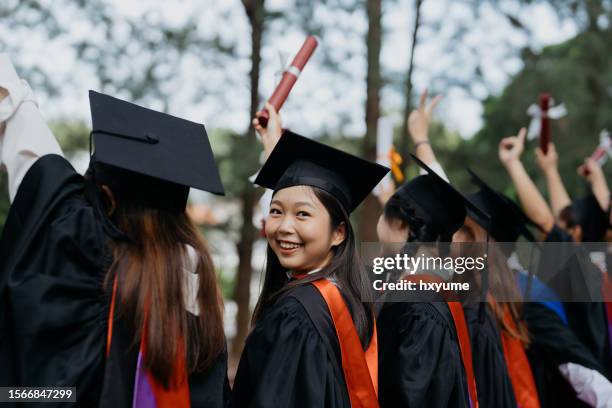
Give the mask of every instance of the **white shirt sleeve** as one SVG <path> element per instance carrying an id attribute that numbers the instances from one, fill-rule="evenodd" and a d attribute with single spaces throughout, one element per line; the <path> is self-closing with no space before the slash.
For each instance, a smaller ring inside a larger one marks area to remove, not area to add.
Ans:
<path id="1" fill-rule="evenodd" d="M 270 210 L 270 206 L 273 194 L 273 190 L 269 189 L 266 189 L 264 193 L 261 197 L 259 201 L 259 204 L 261 211 L 262 216 L 264 220 L 267 219 Z"/>
<path id="2" fill-rule="evenodd" d="M 39 157 L 49 154 L 63 155 L 59 145 L 39 111 L 30 87 L 24 80 L 20 80 L 7 54 L 0 54 L 0 87 L 8 90 L 8 95 L 0 103 L 0 169 L 5 168 L 8 173 L 9 198 L 12 202 L 25 175 L 30 168 Z"/>
<path id="3" fill-rule="evenodd" d="M 444 170 L 438 161 L 431 163 L 427 164 L 435 173 L 446 181 L 446 182 L 450 183 L 450 182 Z M 427 171 L 423 169 L 419 169 L 421 170 L 419 171 L 420 175 L 426 175 Z"/>
<path id="4" fill-rule="evenodd" d="M 576 393 L 578 398 L 592 407 L 599 408 L 612 407 L 612 384 L 599 372 L 574 363 L 566 363 L 559 366 L 559 370 L 563 376 L 572 386 Z"/>
<path id="5" fill-rule="evenodd" d="M 261 213 L 261 220 L 265 221 L 267 219 L 270 209 L 270 205 L 272 198 L 273 194 L 273 190 L 269 189 L 265 189 L 264 193 L 259 200 L 259 206 Z M 249 181 L 254 182 L 260 172 L 258 172 L 249 177 Z M 262 227 L 257 221 L 256 224 L 257 228 Z"/>

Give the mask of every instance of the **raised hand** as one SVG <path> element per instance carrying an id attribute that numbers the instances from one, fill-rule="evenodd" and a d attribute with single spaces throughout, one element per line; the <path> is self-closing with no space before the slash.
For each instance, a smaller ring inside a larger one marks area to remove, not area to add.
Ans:
<path id="1" fill-rule="evenodd" d="M 407 125 L 409 133 L 414 143 L 428 140 L 428 130 L 433 110 L 442 98 L 442 96 L 438 95 L 434 97 L 429 105 L 426 104 L 429 90 L 425 89 L 420 96 L 418 108 L 412 111 L 409 116 Z"/>
<path id="2" fill-rule="evenodd" d="M 539 146 L 535 149 L 536 161 L 541 170 L 546 173 L 546 172 L 551 171 L 557 169 L 558 163 L 558 155 L 554 143 L 550 142 L 548 144 L 548 150 L 545 154 Z"/>
<path id="3" fill-rule="evenodd" d="M 577 168 L 577 173 L 584 178 L 590 183 L 592 183 L 601 179 L 605 179 L 603 172 L 600 165 L 596 161 L 589 157 L 584 159 L 584 163 Z"/>
<path id="4" fill-rule="evenodd" d="M 261 125 L 257 116 L 252 121 L 252 125 L 260 136 L 263 144 L 265 157 L 267 159 L 282 135 L 282 128 L 281 117 L 275 109 L 270 103 L 266 102 L 265 107 L 269 114 L 268 122 L 265 128 Z"/>
<path id="5" fill-rule="evenodd" d="M 512 136 L 504 138 L 500 141 L 499 146 L 498 152 L 500 161 L 505 165 L 507 165 L 515 161 L 519 161 L 522 153 L 524 149 L 524 144 L 527 130 L 523 126 L 520 130 L 517 136 Z"/>

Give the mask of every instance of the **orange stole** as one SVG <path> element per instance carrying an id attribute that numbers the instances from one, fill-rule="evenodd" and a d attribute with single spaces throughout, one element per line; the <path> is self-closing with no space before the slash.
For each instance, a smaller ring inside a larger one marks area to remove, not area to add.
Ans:
<path id="1" fill-rule="evenodd" d="M 452 316 L 458 339 L 458 343 L 462 360 L 464 367 L 467 381 L 468 391 L 471 402 L 471 408 L 479 408 L 476 383 L 473 367 L 473 361 L 470 337 L 465 317 L 463 308 L 460 302 L 456 301 L 446 301 Z M 436 276 L 428 275 L 412 275 L 402 278 L 403 280 L 416 282 L 420 281 L 427 282 L 442 282 L 442 279 Z M 455 293 L 447 293 L 448 298 L 452 298 Z"/>
<path id="2" fill-rule="evenodd" d="M 501 335 L 504 354 L 518 406 L 521 408 L 539 408 L 540 406 L 537 390 L 530 365 L 526 355 L 523 343 L 519 340 L 502 331 Z M 516 331 L 516 326 L 510 314 L 509 310 L 505 307 L 503 319 L 506 325 Z"/>
<path id="3" fill-rule="evenodd" d="M 154 394 L 157 408 L 190 407 L 190 395 L 188 379 L 185 362 L 185 355 L 184 348 L 181 346 L 174 365 L 174 373 L 171 379 L 171 386 L 168 390 L 152 376 L 147 370 L 146 375 Z M 106 352 L 106 358 L 109 355 L 111 346 L 117 285 L 117 279 L 116 275 L 113 281 L 113 286 L 108 321 Z M 140 352 L 144 360 L 146 353 L 146 317 L 142 331 L 140 347 Z"/>
<path id="4" fill-rule="evenodd" d="M 372 339 L 366 351 L 364 352 L 350 313 L 338 288 L 327 279 L 321 279 L 311 283 L 317 288 L 328 306 L 336 331 L 341 352 L 342 366 L 352 408 L 372 408 L 379 407 L 378 398 L 378 354 L 376 325 L 374 320 L 374 329 Z"/>

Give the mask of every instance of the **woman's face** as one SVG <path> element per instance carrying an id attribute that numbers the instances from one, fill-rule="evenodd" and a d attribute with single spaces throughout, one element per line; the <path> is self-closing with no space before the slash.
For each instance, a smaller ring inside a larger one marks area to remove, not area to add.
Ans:
<path id="1" fill-rule="evenodd" d="M 326 266 L 332 258 L 331 249 L 343 242 L 345 235 L 345 227 L 344 223 L 333 231 L 331 227 L 331 219 L 327 210 L 316 196 L 312 188 L 305 186 L 293 186 L 277 191 L 273 197 L 268 218 L 265 224 L 265 231 L 268 242 L 283 267 L 292 271 L 305 273 Z"/>
<path id="2" fill-rule="evenodd" d="M 405 243 L 408 238 L 408 226 L 396 219 L 388 220 L 383 214 L 378 218 L 377 229 L 378 241 L 384 244 L 399 243 Z"/>

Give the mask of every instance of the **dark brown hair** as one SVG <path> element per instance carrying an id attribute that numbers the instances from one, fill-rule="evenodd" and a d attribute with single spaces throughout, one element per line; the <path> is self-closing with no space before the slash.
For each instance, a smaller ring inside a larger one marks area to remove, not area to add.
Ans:
<path id="1" fill-rule="evenodd" d="M 516 282 L 514 274 L 508 266 L 506 257 L 500 248 L 495 244 L 495 240 L 489 236 L 489 242 L 493 244 L 488 246 L 488 257 L 489 281 L 488 285 L 489 292 L 494 299 L 500 299 L 504 300 L 517 299 L 516 301 L 497 301 L 491 304 L 492 309 L 497 322 L 502 331 L 514 338 L 518 339 L 526 345 L 529 343 L 529 333 L 526 325 L 521 317 L 522 313 L 522 302 L 518 301 L 520 297 L 520 292 Z M 467 217 L 463 227 L 464 231 L 472 238 L 473 242 L 485 243 L 487 239 L 487 232 L 469 217 Z M 506 323 L 504 319 L 504 314 L 506 309 L 509 311 L 516 330 Z"/>
<path id="2" fill-rule="evenodd" d="M 145 364 L 155 378 L 168 387 L 174 371 L 177 354 L 185 349 L 187 373 L 204 370 L 210 367 L 225 347 L 222 316 L 222 299 L 217 286 L 213 263 L 205 243 L 185 212 L 174 213 L 146 207 L 131 202 L 119 202 L 112 218 L 117 227 L 127 236 L 128 240 L 116 241 L 113 245 L 114 260 L 107 276 L 106 285 L 112 284 L 114 276 L 118 277 L 116 309 L 119 315 L 133 326 L 133 342 L 139 344 L 146 315 L 146 340 L 147 358 Z M 199 316 L 189 316 L 185 308 L 185 273 L 197 272 L 199 280 L 197 296 Z M 197 265 L 194 271 L 185 272 L 187 255 L 186 245 L 193 247 L 197 256 Z"/>
<path id="3" fill-rule="evenodd" d="M 317 272 L 313 273 L 302 279 L 287 282 L 287 270 L 280 263 L 279 259 L 268 244 L 267 259 L 263 287 L 254 312 L 252 320 L 254 324 L 262 315 L 265 310 L 271 306 L 283 295 L 292 289 L 309 283 L 322 278 L 333 277 L 346 302 L 350 311 L 363 348 L 366 349 L 371 339 L 374 325 L 374 310 L 369 298 L 371 294 L 367 280 L 366 273 L 356 249 L 355 239 L 349 216 L 345 209 L 335 197 L 325 191 L 315 187 L 310 188 L 329 213 L 331 221 L 330 227 L 332 232 L 343 223 L 346 229 L 345 241 L 332 249 L 333 256 L 329 264 Z"/>

